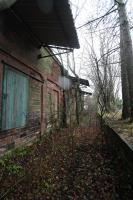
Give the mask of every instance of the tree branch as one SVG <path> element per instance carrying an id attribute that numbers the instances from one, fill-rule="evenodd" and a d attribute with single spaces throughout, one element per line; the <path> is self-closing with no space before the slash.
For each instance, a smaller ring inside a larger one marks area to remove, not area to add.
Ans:
<path id="1" fill-rule="evenodd" d="M 87 25 L 96 21 L 100 19 L 100 20 L 104 18 L 106 16 L 116 11 L 117 9 L 117 8 L 113 10 L 112 9 L 115 5 L 113 5 L 109 10 L 109 11 L 108 11 L 103 15 L 90 21 L 89 21 L 86 23 L 78 27 L 77 29 L 79 29 Z M 111 9 L 112 11 L 110 11 Z"/>

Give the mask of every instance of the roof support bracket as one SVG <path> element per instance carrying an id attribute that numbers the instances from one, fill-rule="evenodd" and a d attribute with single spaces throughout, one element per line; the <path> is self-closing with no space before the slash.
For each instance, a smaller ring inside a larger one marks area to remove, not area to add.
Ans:
<path id="1" fill-rule="evenodd" d="M 40 53 L 38 56 L 38 59 L 46 58 L 50 57 L 54 57 L 55 56 L 64 54 L 72 52 L 72 50 L 69 50 L 61 53 L 51 54 L 44 56 L 43 57 Z"/>
<path id="2" fill-rule="evenodd" d="M 56 49 L 60 50 L 73 51 L 73 49 L 71 48 L 63 47 L 50 45 L 41 45 L 45 48 Z"/>

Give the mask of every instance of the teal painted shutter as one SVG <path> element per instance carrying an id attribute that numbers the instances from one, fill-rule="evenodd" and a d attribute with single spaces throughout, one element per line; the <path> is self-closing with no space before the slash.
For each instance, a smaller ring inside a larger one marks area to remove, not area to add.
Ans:
<path id="1" fill-rule="evenodd" d="M 26 123 L 26 119 L 28 100 L 28 80 L 27 76 L 23 75 L 23 74 L 12 69 L 11 67 L 5 66 L 4 80 L 3 85 L 3 100 L 2 119 L 2 129 L 5 130 L 13 128 L 20 127 L 24 126 Z"/>
<path id="2" fill-rule="evenodd" d="M 15 78 L 14 74 L 11 70 L 7 70 L 7 67 L 5 67 L 4 77 L 3 92 L 3 104 L 2 121 L 2 129 L 6 129 L 13 128 L 14 126 L 14 104 L 15 88 L 14 89 L 15 82 Z"/>

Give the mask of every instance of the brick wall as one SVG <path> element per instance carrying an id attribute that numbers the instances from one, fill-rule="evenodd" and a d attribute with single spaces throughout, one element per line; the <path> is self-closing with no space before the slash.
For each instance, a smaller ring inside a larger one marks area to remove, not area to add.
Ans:
<path id="1" fill-rule="evenodd" d="M 48 75 L 48 79 L 54 82 L 58 85 L 59 80 L 59 76 L 61 76 L 61 71 L 60 67 L 57 63 L 53 61 L 51 68 L 51 71 Z"/>
<path id="2" fill-rule="evenodd" d="M 29 141 L 39 135 L 41 128 L 40 124 L 41 122 L 41 84 L 42 86 L 40 74 L 35 72 L 36 69 L 39 73 L 39 69 L 38 61 L 37 57 L 40 52 L 36 45 L 33 41 L 29 34 L 26 30 L 19 29 L 19 26 L 14 25 L 12 22 L 8 23 L 8 19 L 0 15 L 1 22 L 0 37 L 0 114 L 2 109 L 2 102 L 1 104 L 2 96 L 2 84 L 4 63 L 17 69 L 23 72 L 29 76 L 29 101 L 27 117 L 27 123 L 25 127 L 21 128 L 15 128 L 8 130 L 4 131 L 0 130 L 0 153 L 4 152 L 5 150 Z"/>
<path id="3" fill-rule="evenodd" d="M 41 131 L 41 127 L 43 131 L 46 124 L 46 117 L 47 95 L 48 90 L 56 90 L 59 94 L 59 104 L 61 97 L 62 93 L 58 85 L 58 78 L 61 73 L 59 65 L 55 62 L 53 58 L 42 59 L 38 59 L 38 55 L 43 52 L 37 47 L 39 46 L 36 40 L 32 36 L 28 30 L 22 28 L 21 23 L 16 22 L 13 16 L 7 15 L 10 16 L 10 21 L 6 16 L 6 12 L 4 15 L 0 14 L 0 21 L 1 19 L 0 28 L 0 112 L 1 114 L 2 104 L 1 102 L 2 98 L 2 90 L 3 68 L 5 63 L 23 72 L 29 76 L 29 98 L 27 118 L 27 125 L 23 128 L 16 128 L 9 130 L 4 131 L 0 130 L 0 153 L 4 152 L 5 150 L 21 144 L 31 140 L 38 136 Z M 39 74 L 40 72 L 44 80 L 43 89 L 43 98 L 42 95 L 42 79 Z M 44 53 L 47 53 L 44 49 Z M 43 113 L 40 113 L 42 109 Z M 46 80 L 49 79 L 49 81 Z"/>
<path id="4" fill-rule="evenodd" d="M 10 130 L 2 131 L 1 129 L 0 134 L 0 153 L 1 153 L 7 149 L 12 148 L 10 147 L 18 146 L 21 144 L 31 140 L 35 138 L 35 136 L 39 136 L 41 129 L 41 87 L 42 83 L 39 81 L 30 77 L 29 78 L 29 98 L 28 105 L 27 122 L 26 126 L 23 128 L 15 128 Z M 2 68 L 1 67 L 0 84 L 0 104 L 1 102 L 0 110 L 2 110 L 2 79 L 3 71 L 2 69 L 5 64 L 1 63 Z M 4 60 L 6 63 L 12 66 L 12 65 L 19 66 L 18 69 L 21 67 L 18 63 L 13 63 L 15 62 L 11 59 L 9 63 L 9 57 L 7 60 L 5 55 Z M 28 73 L 28 70 L 23 70 L 27 73 Z M 3 59 L 3 56 L 0 56 L 0 58 L 2 57 Z M 22 66 L 21 71 L 23 68 Z"/>

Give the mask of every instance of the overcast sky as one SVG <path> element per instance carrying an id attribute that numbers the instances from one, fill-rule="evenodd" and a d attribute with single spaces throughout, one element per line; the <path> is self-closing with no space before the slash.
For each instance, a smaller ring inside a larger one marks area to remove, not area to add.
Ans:
<path id="1" fill-rule="evenodd" d="M 78 36 L 80 45 L 80 49 L 75 52 L 78 53 L 79 51 L 79 55 L 82 52 L 86 41 L 86 38 L 89 39 L 89 37 L 86 30 L 90 27 L 89 26 L 85 26 L 85 27 L 79 29 L 80 26 L 93 19 L 97 18 L 97 16 L 101 16 L 105 14 L 112 6 L 113 4 L 113 0 L 70 0 L 72 9 L 73 15 L 75 21 L 75 25 L 77 29 Z M 128 0 L 126 5 L 127 11 L 131 26 L 133 26 L 133 0 Z M 131 33 L 133 36 L 133 30 L 132 28 Z M 76 19 L 75 17 L 76 15 Z"/>
<path id="2" fill-rule="evenodd" d="M 72 10 L 74 19 L 75 19 L 75 24 L 76 28 L 77 28 L 82 25 L 88 21 L 92 20 L 90 19 L 94 19 L 98 16 L 100 16 L 104 14 L 111 8 L 113 4 L 113 0 L 70 0 Z M 132 26 L 133 24 L 133 0 L 128 0 L 126 6 L 127 11 L 129 19 L 130 20 L 132 20 Z M 77 29 L 79 36 L 81 32 L 82 34 L 82 31 L 85 31 L 85 28 L 81 28 L 83 29 Z M 79 39 L 81 39 L 80 37 Z"/>
<path id="3" fill-rule="evenodd" d="M 90 28 L 86 26 L 84 27 L 79 29 L 78 27 L 79 27 L 86 23 L 86 22 L 96 18 L 105 14 L 113 5 L 114 0 L 70 0 L 71 8 L 72 8 L 73 16 L 75 21 L 75 25 L 77 29 L 78 36 L 80 45 L 80 49 L 79 50 L 75 50 L 75 54 L 76 60 L 75 59 L 76 65 L 76 73 L 80 76 L 85 78 L 88 72 L 85 70 L 87 69 L 82 66 L 87 61 L 83 60 L 82 61 L 83 56 L 86 52 L 85 53 L 86 49 L 85 47 L 86 45 L 86 40 L 90 41 L 89 40 L 89 35 L 87 31 L 88 28 Z M 133 0 L 128 0 L 127 3 L 126 7 L 127 9 L 127 13 L 130 21 L 130 25 L 133 26 Z M 97 47 L 96 51 L 99 51 L 98 44 L 99 42 L 97 38 L 96 37 L 94 43 L 95 43 Z M 133 36 L 133 30 L 132 28 L 131 33 Z M 120 91 L 120 95 L 121 97 L 121 93 Z M 88 68 L 90 67 L 89 65 Z"/>

